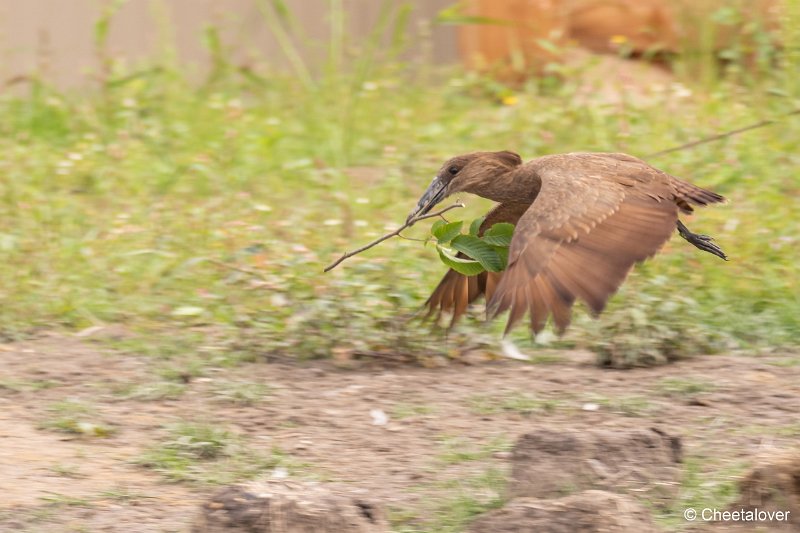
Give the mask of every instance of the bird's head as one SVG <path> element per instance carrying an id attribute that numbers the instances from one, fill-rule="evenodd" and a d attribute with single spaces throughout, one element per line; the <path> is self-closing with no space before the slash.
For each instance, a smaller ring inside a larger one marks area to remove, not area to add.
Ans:
<path id="1" fill-rule="evenodd" d="M 497 152 L 478 152 L 460 155 L 452 158 L 444 163 L 420 199 L 417 205 L 409 215 L 407 221 L 415 217 L 424 215 L 445 198 L 455 193 L 466 192 L 481 195 L 483 189 L 492 182 L 494 178 L 520 165 L 522 161 L 518 154 L 507 151 Z"/>

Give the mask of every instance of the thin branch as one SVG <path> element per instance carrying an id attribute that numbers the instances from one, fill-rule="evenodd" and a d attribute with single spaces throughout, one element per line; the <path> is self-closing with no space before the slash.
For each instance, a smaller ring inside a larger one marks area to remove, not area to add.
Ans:
<path id="1" fill-rule="evenodd" d="M 646 159 L 655 157 L 682 150 L 694 147 L 700 145 L 719 140 L 755 129 L 776 123 L 779 119 L 766 119 L 747 126 L 714 135 L 698 140 L 687 143 L 674 147 L 649 154 L 644 157 Z M 779 118 L 800 114 L 800 108 L 789 112 L 779 116 Z"/>
<path id="2" fill-rule="evenodd" d="M 323 272 L 328 272 L 345 260 L 366 250 L 392 237 L 397 236 L 403 231 L 411 226 L 415 223 L 421 220 L 430 218 L 439 217 L 446 212 L 456 208 L 463 208 L 465 204 L 458 202 L 438 211 L 424 215 L 415 217 L 409 220 L 397 229 L 351 252 L 347 252 L 325 268 Z"/>

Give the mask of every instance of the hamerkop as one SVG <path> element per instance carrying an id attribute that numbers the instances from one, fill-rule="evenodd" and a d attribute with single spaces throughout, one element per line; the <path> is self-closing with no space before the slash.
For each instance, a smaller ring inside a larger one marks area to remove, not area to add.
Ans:
<path id="1" fill-rule="evenodd" d="M 502 272 L 485 272 L 476 276 L 466 276 L 453 270 L 447 272 L 426 303 L 430 313 L 452 313 L 453 323 L 464 314 L 469 304 L 484 295 L 489 319 L 510 309 L 506 333 L 529 311 L 531 329 L 535 334 L 542 330 L 551 313 L 557 330 L 562 333 L 570 322 L 572 305 L 577 298 L 585 302 L 594 315 L 599 314 L 612 294 L 619 288 L 634 264 L 655 255 L 676 228 L 681 236 L 699 249 L 727 260 L 724 253 L 708 236 L 692 233 L 678 219 L 678 213 L 691 213 L 694 205 L 706 205 L 724 201 L 723 197 L 665 173 L 632 156 L 619 153 L 572 153 L 546 156 L 524 163 L 516 152 L 473 152 L 452 158 L 443 165 L 408 218 L 425 214 L 447 196 L 461 192 L 472 193 L 499 203 L 487 215 L 479 230 L 479 235 L 499 221 L 516 224 L 510 247 L 507 268 Z"/>

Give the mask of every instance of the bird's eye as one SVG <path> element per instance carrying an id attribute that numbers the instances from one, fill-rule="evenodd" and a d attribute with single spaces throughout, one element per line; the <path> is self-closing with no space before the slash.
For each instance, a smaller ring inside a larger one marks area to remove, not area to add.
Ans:
<path id="1" fill-rule="evenodd" d="M 459 172 L 459 168 L 455 166 L 451 166 L 448 170 L 449 173 L 454 176 Z"/>

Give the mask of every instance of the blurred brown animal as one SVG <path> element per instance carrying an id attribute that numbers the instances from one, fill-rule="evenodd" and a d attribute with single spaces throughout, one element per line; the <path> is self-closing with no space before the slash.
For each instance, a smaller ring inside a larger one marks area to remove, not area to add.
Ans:
<path id="1" fill-rule="evenodd" d="M 484 24 L 464 24 L 459 29 L 459 46 L 463 60 L 469 68 L 488 72 L 510 83 L 519 82 L 534 74 L 543 74 L 550 63 L 574 63 L 575 58 L 570 48 L 574 45 L 596 53 L 618 55 L 623 52 L 626 57 L 653 60 L 662 65 L 668 65 L 677 55 L 701 56 L 735 47 L 744 54 L 741 59 L 748 68 L 756 67 L 757 51 L 766 39 L 771 46 L 779 48 L 781 44 L 780 36 L 782 4 L 781 0 L 749 0 L 745 2 L 732 2 L 728 0 L 519 0 L 513 1 L 467 0 L 463 3 L 466 14 L 484 18 L 492 22 Z M 726 20 L 720 19 L 717 15 L 726 11 L 730 13 Z"/>
<path id="2" fill-rule="evenodd" d="M 723 197 L 665 173 L 632 156 L 619 153 L 574 153 L 544 156 L 524 164 L 517 153 L 502 151 L 472 153 L 454 157 L 444 164 L 409 216 L 409 220 L 426 213 L 447 196 L 460 192 L 472 193 L 499 203 L 487 215 L 479 230 L 480 235 L 495 223 L 506 222 L 516 225 L 510 248 L 507 269 L 502 272 L 485 272 L 476 276 L 466 276 L 453 270 L 447 272 L 426 303 L 430 314 L 452 313 L 454 323 L 477 298 L 485 296 L 489 318 L 510 310 L 506 333 L 526 314 L 530 312 L 530 328 L 535 334 L 542 330 L 551 314 L 558 332 L 563 332 L 570 323 L 572 306 L 576 298 L 584 301 L 595 316 L 601 312 L 610 296 L 619 288 L 634 264 L 655 255 L 676 228 L 681 236 L 700 249 L 725 259 L 726 255 L 708 236 L 692 233 L 678 219 L 678 213 L 691 213 L 694 205 L 703 206 L 724 201 Z"/>

